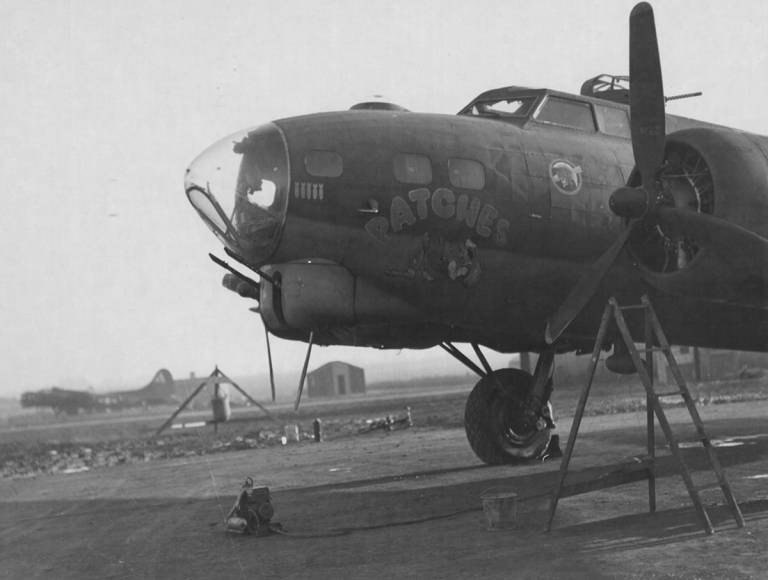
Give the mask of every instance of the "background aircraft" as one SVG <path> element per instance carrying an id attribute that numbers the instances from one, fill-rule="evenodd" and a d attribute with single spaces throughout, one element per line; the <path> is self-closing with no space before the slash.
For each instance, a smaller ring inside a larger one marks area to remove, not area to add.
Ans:
<path id="1" fill-rule="evenodd" d="M 94 393 L 87 391 L 64 389 L 57 387 L 35 391 L 28 391 L 21 394 L 20 403 L 23 408 L 50 408 L 57 414 L 75 415 L 81 411 L 89 412 L 104 409 L 105 407 Z"/>
<path id="2" fill-rule="evenodd" d="M 149 383 L 138 389 L 95 393 L 90 391 L 65 389 L 54 387 L 37 391 L 23 392 L 20 399 L 22 407 L 45 407 L 53 409 L 57 413 L 63 413 L 73 415 L 81 411 L 89 412 L 161 405 L 177 405 L 186 399 L 203 380 L 193 376 L 187 379 L 175 379 L 167 369 L 159 369 Z M 207 407 L 208 401 L 203 402 L 201 397 L 200 403 Z"/>
<path id="3" fill-rule="evenodd" d="M 627 107 L 621 89 L 590 96 L 516 87 L 496 89 L 479 95 L 456 115 L 421 114 L 379 104 L 278 120 L 224 139 L 199 156 L 186 171 L 185 193 L 202 219 L 225 246 L 228 254 L 260 276 L 259 282 L 229 266 L 223 285 L 259 303 L 258 310 L 268 331 L 280 337 L 312 343 L 395 348 L 424 348 L 439 344 L 482 376 L 466 402 L 465 425 L 471 447 L 484 462 L 499 463 L 539 456 L 547 447 L 553 426 L 548 404 L 555 353 L 591 349 L 605 300 L 614 295 L 621 303 L 636 303 L 648 293 L 672 343 L 706 347 L 766 351 L 767 322 L 766 271 L 768 267 L 768 138 L 666 114 L 652 9 L 641 2 L 630 15 L 630 83 Z M 502 352 L 532 351 L 541 353 L 533 375 L 514 369 L 491 370 L 480 345 Z M 617 345 L 607 364 L 617 371 L 627 370 L 627 355 Z M 481 363 L 477 366 L 453 344 L 470 342 Z M 632 334 L 641 339 L 641 318 L 629 318 Z"/>

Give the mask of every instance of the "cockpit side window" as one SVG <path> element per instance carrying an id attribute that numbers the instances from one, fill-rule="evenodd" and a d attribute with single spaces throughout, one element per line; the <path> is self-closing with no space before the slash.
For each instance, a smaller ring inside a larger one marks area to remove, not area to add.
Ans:
<path id="1" fill-rule="evenodd" d="M 629 117 L 627 110 L 622 108 L 598 105 L 596 111 L 598 115 L 600 127 L 602 132 L 608 135 L 626 138 L 631 138 Z"/>
<path id="2" fill-rule="evenodd" d="M 537 112 L 535 117 L 537 121 L 555 125 L 573 128 L 588 132 L 596 132 L 596 127 L 591 105 L 586 102 L 579 101 L 553 96 L 548 96 Z"/>

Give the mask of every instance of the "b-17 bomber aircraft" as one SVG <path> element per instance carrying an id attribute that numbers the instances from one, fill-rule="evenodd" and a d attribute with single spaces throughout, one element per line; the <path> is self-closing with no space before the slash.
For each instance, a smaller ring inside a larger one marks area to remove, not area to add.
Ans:
<path id="1" fill-rule="evenodd" d="M 259 302 L 258 310 L 269 334 L 313 344 L 422 349 L 439 345 L 482 375 L 466 401 L 465 424 L 469 443 L 478 457 L 491 465 L 538 457 L 547 449 L 553 428 L 549 403 L 555 354 L 592 350 L 604 305 L 610 296 L 631 305 L 647 294 L 672 344 L 743 350 L 768 350 L 768 137 L 666 114 L 653 11 L 643 2 L 630 15 L 630 76 L 592 79 L 578 96 L 552 90 L 509 87 L 483 92 L 456 115 L 414 113 L 390 104 L 364 103 L 347 111 L 320 113 L 277 120 L 223 140 L 199 156 L 186 171 L 185 195 L 231 257 L 260 275 L 257 281 L 226 264 L 225 286 Z M 533 375 L 517 369 L 490 369 L 480 346 L 506 353 L 527 351 L 540 353 Z M 628 350 L 614 328 L 607 336 L 614 349 L 606 364 L 614 371 L 627 371 Z M 627 316 L 635 340 L 643 338 L 642 316 Z M 481 363 L 477 365 L 454 344 L 470 342 Z"/>

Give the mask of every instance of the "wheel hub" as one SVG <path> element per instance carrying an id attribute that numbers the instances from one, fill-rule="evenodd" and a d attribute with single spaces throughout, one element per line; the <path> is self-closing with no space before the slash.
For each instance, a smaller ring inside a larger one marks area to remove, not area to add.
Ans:
<path id="1" fill-rule="evenodd" d="M 465 410 L 465 428 L 469 442 L 476 454 L 485 462 L 491 464 L 500 464 L 539 458 L 549 444 L 552 425 L 547 419 L 547 413 L 543 408 L 533 409 L 535 405 L 531 404 L 532 376 L 519 369 L 501 369 L 482 378 L 477 384 L 468 398 Z"/>
<path id="2" fill-rule="evenodd" d="M 503 433 L 506 439 L 514 445 L 520 445 L 525 443 L 533 436 L 547 427 L 547 423 L 540 413 L 531 410 L 525 402 L 516 397 L 507 396 L 499 399 L 499 432 Z"/>

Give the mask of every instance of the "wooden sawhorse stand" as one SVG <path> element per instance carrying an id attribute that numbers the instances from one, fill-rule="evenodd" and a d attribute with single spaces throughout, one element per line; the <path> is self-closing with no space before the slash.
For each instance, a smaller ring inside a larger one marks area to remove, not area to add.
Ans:
<path id="1" fill-rule="evenodd" d="M 652 513 L 656 511 L 655 484 L 655 456 L 654 413 L 658 420 L 673 455 L 680 467 L 681 475 L 697 513 L 706 532 L 711 535 L 715 530 L 693 482 L 690 471 L 684 461 L 677 441 L 660 403 L 660 397 L 681 396 L 689 412 L 712 469 L 738 527 L 744 527 L 744 519 L 696 408 L 685 381 L 671 351 L 670 346 L 647 296 L 642 296 L 641 304 L 621 307 L 614 298 L 610 299 L 604 311 L 596 339 L 588 374 L 588 380 L 581 394 L 573 421 L 565 453 L 562 460 L 557 484 L 551 499 L 547 531 L 551 530 L 558 502 L 563 493 L 569 464 L 599 358 L 611 319 L 615 319 L 620 333 L 646 391 L 647 399 L 647 458 L 645 470 L 647 474 L 649 494 L 649 508 Z M 679 390 L 660 394 L 655 391 L 653 379 L 653 353 L 658 351 L 664 353 Z M 636 348 L 623 315 L 622 310 L 643 310 L 645 333 L 645 349 L 640 350 Z M 613 482 L 606 485 L 596 485 L 589 487 L 590 491 L 617 484 Z M 645 364 L 640 356 L 641 352 L 645 354 Z"/>
<path id="2" fill-rule="evenodd" d="M 228 377 L 216 366 L 213 372 L 205 379 L 200 384 L 181 404 L 165 422 L 161 426 L 153 435 L 156 437 L 172 424 L 173 420 L 179 415 L 199 392 L 209 384 L 215 384 L 216 393 L 218 396 L 218 382 L 230 384 L 242 394 L 249 401 L 263 411 L 268 418 L 274 421 L 274 419 L 266 408 L 255 400 L 236 383 Z M 219 421 L 213 420 L 215 430 L 217 430 Z"/>

